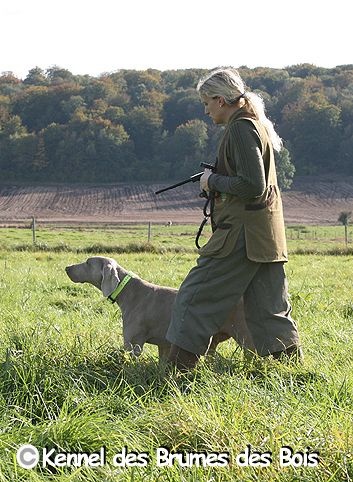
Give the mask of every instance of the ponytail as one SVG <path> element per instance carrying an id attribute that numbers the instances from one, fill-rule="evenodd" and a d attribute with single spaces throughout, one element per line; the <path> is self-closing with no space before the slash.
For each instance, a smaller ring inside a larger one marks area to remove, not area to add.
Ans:
<path id="1" fill-rule="evenodd" d="M 201 96 L 213 97 L 220 96 L 224 98 L 226 103 L 230 105 L 235 104 L 243 98 L 245 102 L 244 108 L 253 114 L 265 127 L 274 149 L 279 152 L 282 147 L 282 140 L 276 132 L 272 122 L 266 117 L 263 99 L 258 94 L 246 90 L 245 85 L 238 72 L 235 68 L 231 67 L 224 68 L 222 67 L 212 71 L 200 80 L 197 86 L 197 90 Z"/>
<path id="2" fill-rule="evenodd" d="M 275 130 L 272 122 L 268 118 L 265 113 L 265 108 L 263 99 L 257 94 L 253 92 L 245 92 L 244 98 L 248 106 L 248 108 L 255 116 L 265 127 L 274 149 L 278 152 L 282 149 L 283 145 L 282 140 L 279 136 Z"/>

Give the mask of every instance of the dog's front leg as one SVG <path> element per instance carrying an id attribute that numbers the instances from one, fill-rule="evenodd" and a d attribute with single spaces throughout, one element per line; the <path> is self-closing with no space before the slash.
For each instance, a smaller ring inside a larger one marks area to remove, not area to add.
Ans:
<path id="1" fill-rule="evenodd" d="M 139 357 L 141 354 L 143 350 L 143 344 L 141 345 L 137 343 L 134 343 L 130 341 L 124 341 L 124 350 L 128 352 L 132 357 Z"/>

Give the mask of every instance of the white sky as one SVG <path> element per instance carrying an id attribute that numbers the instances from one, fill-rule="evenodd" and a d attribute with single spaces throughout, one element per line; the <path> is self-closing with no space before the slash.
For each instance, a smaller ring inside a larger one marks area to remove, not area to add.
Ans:
<path id="1" fill-rule="evenodd" d="M 306 62 L 325 67 L 347 64 L 353 64 L 353 0 L 345 0 L 142 0 L 0 0 L 0 72 L 11 71 L 20 78 L 25 78 L 29 69 L 38 66 L 44 70 L 55 65 L 69 70 L 75 74 L 89 74 L 95 76 L 120 69 L 160 69 L 211 68 L 221 65 L 282 67 Z"/>

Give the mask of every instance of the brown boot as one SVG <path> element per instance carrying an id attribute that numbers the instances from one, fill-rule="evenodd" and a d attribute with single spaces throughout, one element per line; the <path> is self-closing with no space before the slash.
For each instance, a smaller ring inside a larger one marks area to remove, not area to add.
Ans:
<path id="1" fill-rule="evenodd" d="M 171 345 L 171 346 L 168 358 L 168 362 L 179 370 L 182 371 L 188 371 L 193 369 L 196 365 L 200 357 L 200 356 L 193 353 L 185 350 L 181 348 L 176 345 Z"/>

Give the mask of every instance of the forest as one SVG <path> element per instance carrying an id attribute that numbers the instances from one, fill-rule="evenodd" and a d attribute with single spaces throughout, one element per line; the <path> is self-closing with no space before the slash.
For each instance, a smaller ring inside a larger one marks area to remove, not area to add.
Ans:
<path id="1" fill-rule="evenodd" d="M 204 108 L 195 89 L 199 78 L 207 71 L 200 69 L 172 70 L 120 70 L 95 77 L 87 75 L 74 75 L 67 69 L 55 66 L 45 70 L 35 66 L 24 79 L 19 79 L 11 71 L 0 74 L 0 179 L 2 183 L 15 182 L 93 183 L 175 180 L 183 178 L 200 171 L 199 162 L 214 162 L 222 127 L 215 126 L 204 114 Z M 289 188 L 294 175 L 353 175 L 353 65 L 344 65 L 328 69 L 309 64 L 300 64 L 281 69 L 263 67 L 251 68 L 244 66 L 238 69 L 248 88 L 258 93 L 264 99 L 268 115 L 284 142 L 284 147 L 276 159 L 281 188 Z"/>

